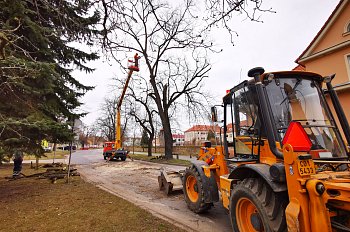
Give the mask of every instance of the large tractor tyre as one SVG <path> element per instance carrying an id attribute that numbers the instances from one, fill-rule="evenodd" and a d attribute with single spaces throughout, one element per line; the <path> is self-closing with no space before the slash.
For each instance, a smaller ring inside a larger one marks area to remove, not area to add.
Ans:
<path id="1" fill-rule="evenodd" d="M 275 193 L 262 179 L 254 178 L 247 178 L 242 181 L 233 187 L 230 200 L 230 217 L 233 230 L 237 232 L 251 232 L 255 231 L 276 232 L 287 231 L 287 227 L 285 217 L 285 209 L 288 203 L 288 198 L 286 192 L 280 193 Z"/>
<path id="2" fill-rule="evenodd" d="M 205 203 L 205 199 L 202 179 L 197 169 L 193 166 L 191 167 L 186 169 L 184 176 L 183 189 L 185 200 L 189 209 L 196 213 L 201 213 L 205 212 L 211 208 L 212 204 L 208 203 Z"/>

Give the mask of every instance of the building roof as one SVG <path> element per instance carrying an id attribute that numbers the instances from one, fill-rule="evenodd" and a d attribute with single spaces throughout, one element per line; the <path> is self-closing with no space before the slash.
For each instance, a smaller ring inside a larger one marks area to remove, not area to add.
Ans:
<path id="1" fill-rule="evenodd" d="M 306 71 L 306 70 L 305 66 L 298 64 L 297 66 L 292 69 L 292 71 Z"/>
<path id="2" fill-rule="evenodd" d="M 213 126 L 209 125 L 195 125 L 193 126 L 184 132 L 187 133 L 185 132 L 200 131 L 206 131 L 213 130 Z M 218 126 L 216 126 L 214 127 L 216 132 L 219 132 L 220 131 L 220 127 Z"/>
<path id="3" fill-rule="evenodd" d="M 231 123 L 230 123 L 228 124 L 227 125 L 227 132 L 229 133 L 233 132 L 234 128 L 236 128 L 236 125 Z M 240 126 L 249 126 L 247 120 L 242 120 L 244 121 L 240 121 Z"/>
<path id="4" fill-rule="evenodd" d="M 295 61 L 295 63 L 301 64 L 298 62 L 305 57 L 307 57 L 310 52 L 312 51 L 315 46 L 321 39 L 325 33 L 330 27 L 332 23 L 333 23 L 335 18 L 339 15 L 339 11 L 347 4 L 348 0 L 340 0 L 340 1 L 327 20 L 319 31 L 311 42 L 298 58 Z"/>
<path id="5" fill-rule="evenodd" d="M 174 134 L 172 135 L 173 139 L 180 138 L 184 138 L 185 137 L 184 134 Z"/>

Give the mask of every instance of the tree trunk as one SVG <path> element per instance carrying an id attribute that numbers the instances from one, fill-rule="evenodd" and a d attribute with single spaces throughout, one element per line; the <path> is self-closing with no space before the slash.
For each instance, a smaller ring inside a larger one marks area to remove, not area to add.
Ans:
<path id="1" fill-rule="evenodd" d="M 154 91 L 154 95 L 155 95 L 154 99 L 157 106 L 158 112 L 161 119 L 162 124 L 164 132 L 164 138 L 165 154 L 165 158 L 168 159 L 172 159 L 172 149 L 173 147 L 172 136 L 169 117 L 167 103 L 168 105 L 167 92 L 168 86 L 166 85 L 163 86 L 163 90 L 162 93 L 163 97 L 162 99 L 160 95 L 155 81 L 155 76 L 151 75 L 150 76 L 150 82 Z"/>
<path id="2" fill-rule="evenodd" d="M 171 131 L 170 124 L 169 120 L 165 120 L 167 121 L 163 122 L 164 138 L 165 156 L 166 159 L 172 159 L 173 142 L 172 135 Z"/>
<path id="3" fill-rule="evenodd" d="M 152 142 L 148 142 L 148 148 L 147 149 L 148 157 L 151 157 L 152 155 Z"/>
<path id="4" fill-rule="evenodd" d="M 148 145 L 148 150 L 147 150 L 149 158 L 151 155 L 152 157 L 152 150 L 153 144 L 154 134 L 150 134 L 149 136 Z"/>

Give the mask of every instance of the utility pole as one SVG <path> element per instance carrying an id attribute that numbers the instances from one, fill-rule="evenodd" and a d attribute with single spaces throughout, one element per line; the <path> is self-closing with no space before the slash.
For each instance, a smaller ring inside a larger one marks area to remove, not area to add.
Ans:
<path id="1" fill-rule="evenodd" d="M 56 149 L 56 144 L 57 146 L 56 140 L 53 146 L 54 155 L 53 156 L 53 165 L 55 163 Z"/>
<path id="2" fill-rule="evenodd" d="M 69 185 L 70 181 L 70 174 L 71 164 L 72 148 L 73 144 L 74 136 L 73 136 L 70 142 L 70 152 L 69 156 L 68 169 L 67 182 Z M 74 116 L 72 116 L 72 135 L 74 132 Z"/>

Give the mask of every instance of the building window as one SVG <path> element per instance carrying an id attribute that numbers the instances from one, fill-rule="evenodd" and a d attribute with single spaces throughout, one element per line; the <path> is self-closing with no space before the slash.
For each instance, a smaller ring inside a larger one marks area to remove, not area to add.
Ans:
<path id="1" fill-rule="evenodd" d="M 343 36 L 349 36 L 350 34 L 350 22 L 345 26 Z"/>

